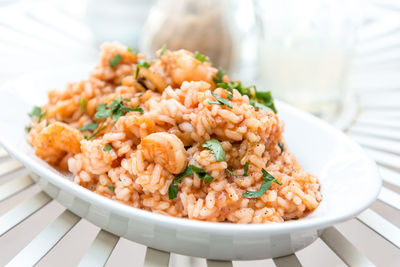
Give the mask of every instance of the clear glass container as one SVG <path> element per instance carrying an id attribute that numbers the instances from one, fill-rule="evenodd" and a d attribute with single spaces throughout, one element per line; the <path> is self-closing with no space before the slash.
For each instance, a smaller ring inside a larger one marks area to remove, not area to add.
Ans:
<path id="1" fill-rule="evenodd" d="M 297 106 L 329 121 L 333 121 L 339 116 L 346 93 L 348 76 L 350 72 L 356 34 L 357 18 L 351 15 L 357 5 L 356 1 L 306 0 L 302 1 L 290 0 L 275 1 L 267 0 L 265 1 L 257 1 L 258 16 L 261 22 L 261 39 L 259 43 L 259 81 L 267 90 L 271 90 L 274 96 L 291 104 Z"/>

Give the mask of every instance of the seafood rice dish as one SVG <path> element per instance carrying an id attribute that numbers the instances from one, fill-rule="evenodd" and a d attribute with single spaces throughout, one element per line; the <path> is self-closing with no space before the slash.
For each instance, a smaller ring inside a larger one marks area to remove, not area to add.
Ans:
<path id="1" fill-rule="evenodd" d="M 27 129 L 27 138 L 37 156 L 72 178 L 75 183 L 103 196 L 136 208 L 171 216 L 204 221 L 240 223 L 244 224 L 278 222 L 298 219 L 306 216 L 317 208 L 322 199 L 318 178 L 304 170 L 286 145 L 282 135 L 284 126 L 279 118 L 270 92 L 258 91 L 255 86 L 245 86 L 239 81 L 231 81 L 221 68 L 215 68 L 208 57 L 197 52 L 193 53 L 185 50 L 169 51 L 165 45 L 156 52 L 155 59 L 146 59 L 145 55 L 133 51 L 128 47 L 118 43 L 104 43 L 101 48 L 100 60 L 87 79 L 67 84 L 64 90 L 49 90 L 47 105 L 33 107 Z"/>

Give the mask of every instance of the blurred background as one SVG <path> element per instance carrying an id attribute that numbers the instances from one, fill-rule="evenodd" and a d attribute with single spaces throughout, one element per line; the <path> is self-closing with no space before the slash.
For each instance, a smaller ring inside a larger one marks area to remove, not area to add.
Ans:
<path id="1" fill-rule="evenodd" d="M 230 76 L 231 80 L 240 79 L 247 85 L 256 85 L 258 90 L 271 91 L 275 97 L 321 117 L 343 130 L 351 128 L 347 133 L 361 144 L 364 148 L 378 163 L 385 182 L 385 191 L 394 190 L 391 196 L 398 202 L 399 185 L 400 76 L 400 0 L 367 0 L 363 1 L 325 0 L 218 0 L 96 0 L 0 0 L 0 84 L 24 74 L 44 69 L 54 69 L 72 66 L 97 64 L 100 44 L 105 41 L 119 41 L 150 56 L 165 43 L 169 49 L 185 48 L 208 55 L 216 67 L 221 66 Z M 359 222 L 352 220 L 338 226 L 339 230 L 379 266 L 397 266 L 399 261 L 399 251 Z M 39 266 L 72 266 L 78 263 L 97 231 L 95 227 L 83 219 L 78 226 L 49 255 L 40 262 Z M 31 218 L 28 226 L 21 226 L 1 240 L 0 266 L 7 262 L 44 227 L 47 221 L 53 219 L 63 209 L 58 203 L 52 203 L 50 207 L 40 211 Z M 297 254 L 304 266 L 344 266 L 343 262 L 320 240 Z M 143 261 L 145 246 L 121 239 L 107 266 L 122 266 L 129 260 L 140 265 Z M 400 212 L 378 201 L 371 207 L 398 227 L 400 226 Z M 274 266 L 271 260 L 252 262 L 235 262 L 235 266 Z M 0 214 L 26 196 L 19 196 L 0 206 Z M 205 266 L 204 260 L 194 259 L 194 266 Z M 173 255 L 171 261 L 178 265 L 179 258 Z"/>
<path id="2" fill-rule="evenodd" d="M 306 110 L 343 128 L 357 111 L 357 94 L 359 89 L 367 90 L 374 89 L 383 82 L 398 85 L 400 49 L 400 3 L 395 1 L 295 0 L 274 1 L 270 0 L 201 0 L 115 0 L 111 2 L 104 0 L 79 0 L 61 1 L 31 0 L 0 0 L 0 57 L 3 63 L 0 70 L 0 82 L 32 70 L 79 64 L 96 64 L 100 44 L 105 41 L 119 41 L 150 56 L 165 43 L 171 49 L 183 48 L 208 55 L 216 67 L 222 66 L 233 80 L 240 79 L 247 85 L 255 84 L 261 90 L 270 91 L 279 99 Z"/>

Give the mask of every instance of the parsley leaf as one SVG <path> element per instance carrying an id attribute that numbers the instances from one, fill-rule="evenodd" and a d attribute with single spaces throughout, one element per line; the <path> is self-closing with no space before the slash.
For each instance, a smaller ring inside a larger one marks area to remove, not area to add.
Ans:
<path id="1" fill-rule="evenodd" d="M 190 167 L 195 174 L 201 179 L 203 179 L 206 184 L 212 181 L 214 178 L 210 175 L 203 169 L 200 167 L 193 165 L 189 165 L 189 169 Z"/>
<path id="2" fill-rule="evenodd" d="M 174 184 L 172 184 L 169 186 L 168 195 L 170 200 L 171 200 L 177 197 L 178 189 L 178 185 Z"/>
<path id="3" fill-rule="evenodd" d="M 231 171 L 232 170 L 226 169 L 225 169 L 230 175 L 234 176 L 238 176 L 238 175 Z"/>
<path id="4" fill-rule="evenodd" d="M 120 117 L 125 115 L 125 112 L 134 111 L 140 112 L 143 115 L 144 111 L 141 107 L 131 108 L 126 107 L 123 105 L 123 101 L 127 101 L 120 96 L 119 96 L 111 102 L 108 106 L 105 104 L 99 104 L 97 107 L 97 111 L 95 115 L 95 119 L 106 118 L 112 115 L 112 120 L 117 121 Z"/>
<path id="5" fill-rule="evenodd" d="M 224 149 L 223 149 L 221 144 L 217 139 L 213 138 L 203 144 L 202 147 L 211 150 L 215 157 L 217 161 L 225 161 L 226 159 L 226 155 Z"/>
<path id="6" fill-rule="evenodd" d="M 277 113 L 277 111 L 274 104 L 274 100 L 271 94 L 271 92 L 257 92 L 256 90 L 255 96 L 257 100 L 265 106 L 269 108 L 275 113 Z"/>
<path id="7" fill-rule="evenodd" d="M 164 43 L 161 49 L 160 56 L 160 57 L 163 56 L 167 48 L 167 45 L 165 44 Z"/>
<path id="8" fill-rule="evenodd" d="M 139 60 L 138 65 L 137 63 L 136 74 L 136 78 L 137 80 L 140 70 L 140 68 L 144 67 L 145 68 L 150 68 L 151 65 L 146 61 L 142 60 Z"/>
<path id="9" fill-rule="evenodd" d="M 81 98 L 80 101 L 80 107 L 83 112 L 86 108 L 86 102 L 85 98 Z"/>
<path id="10" fill-rule="evenodd" d="M 114 55 L 113 58 L 112 57 L 109 61 L 109 65 L 112 69 L 113 68 L 119 65 L 122 60 L 122 56 L 118 53 Z"/>
<path id="11" fill-rule="evenodd" d="M 281 154 L 284 152 L 285 148 L 284 149 L 284 144 L 281 142 L 279 142 L 278 145 L 281 150 Z"/>
<path id="12" fill-rule="evenodd" d="M 127 51 L 129 52 L 133 52 L 133 49 L 129 46 L 127 46 Z"/>
<path id="13" fill-rule="evenodd" d="M 41 109 L 42 108 L 38 106 L 34 106 L 32 111 L 28 115 L 29 117 L 33 119 L 35 117 L 39 118 L 38 119 L 38 122 L 40 122 L 43 117 L 47 114 L 47 111 L 42 112 Z"/>
<path id="14" fill-rule="evenodd" d="M 216 101 L 208 101 L 209 105 L 210 104 L 225 105 L 230 108 L 232 108 L 232 106 L 229 102 L 229 101 L 217 95 L 212 91 L 211 90 L 211 94 L 218 100 Z"/>
<path id="15" fill-rule="evenodd" d="M 103 151 L 109 151 L 114 148 L 109 144 L 107 144 L 103 149 Z"/>
<path id="16" fill-rule="evenodd" d="M 213 82 L 217 85 L 219 83 L 225 82 L 223 80 L 223 75 L 224 77 L 225 73 L 222 69 L 223 68 L 218 68 L 218 70 L 216 74 L 217 75 L 212 77 Z"/>
<path id="17" fill-rule="evenodd" d="M 273 111 L 272 109 L 267 106 L 264 105 L 254 100 L 251 100 L 250 98 L 250 104 L 256 108 L 266 111 Z"/>
<path id="18" fill-rule="evenodd" d="M 248 191 L 247 189 L 243 195 L 241 195 L 247 198 L 256 198 L 260 197 L 265 194 L 265 193 L 269 188 L 273 182 L 277 183 L 277 184 L 281 185 L 273 176 L 263 169 L 262 168 L 263 178 L 264 178 L 262 182 L 259 190 L 255 191 Z"/>
<path id="19" fill-rule="evenodd" d="M 181 183 L 182 179 L 188 176 L 193 174 L 193 172 L 191 168 L 189 167 L 187 167 L 185 171 L 177 175 L 173 180 L 169 187 L 168 193 L 169 197 L 169 199 L 173 199 L 176 198 L 178 190 L 178 185 L 174 184 L 177 183 Z"/>
<path id="20" fill-rule="evenodd" d="M 115 187 L 111 186 L 107 186 L 108 189 L 114 192 L 115 191 Z"/>
<path id="21" fill-rule="evenodd" d="M 98 127 L 98 123 L 90 123 L 88 124 L 87 124 L 79 128 L 79 131 L 87 131 L 85 130 L 93 131 Z"/>
<path id="22" fill-rule="evenodd" d="M 103 126 L 101 127 L 91 135 L 89 136 L 85 135 L 84 137 L 86 140 L 90 140 L 91 139 L 101 132 L 103 130 L 107 127 L 105 126 Z"/>
<path id="23" fill-rule="evenodd" d="M 204 63 L 206 61 L 210 62 L 210 58 L 207 56 L 202 54 L 197 51 L 194 54 L 194 58 L 196 58 L 198 60 L 202 63 Z"/>
<path id="24" fill-rule="evenodd" d="M 247 177 L 248 176 L 249 162 L 250 161 L 246 161 L 244 168 L 244 175 L 243 176 Z"/>

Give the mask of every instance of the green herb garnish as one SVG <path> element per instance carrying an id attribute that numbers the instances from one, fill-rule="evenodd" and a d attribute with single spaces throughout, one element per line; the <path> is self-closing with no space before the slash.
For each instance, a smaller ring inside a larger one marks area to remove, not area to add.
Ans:
<path id="1" fill-rule="evenodd" d="M 213 138 L 203 144 L 202 147 L 211 150 L 215 157 L 217 161 L 225 161 L 226 159 L 226 155 L 224 149 L 223 149 L 221 144 L 217 139 Z"/>
<path id="2" fill-rule="evenodd" d="M 38 122 L 40 122 L 43 117 L 47 114 L 47 111 L 42 112 L 41 107 L 37 106 L 34 106 L 32 111 L 28 115 L 29 117 L 33 119 L 35 117 L 39 118 L 38 119 Z"/>
<path id="3" fill-rule="evenodd" d="M 129 52 L 133 52 L 132 48 L 129 46 L 127 46 L 127 51 Z"/>
<path id="4" fill-rule="evenodd" d="M 31 130 L 33 128 L 30 126 L 25 126 L 25 130 L 28 134 Z"/>
<path id="5" fill-rule="evenodd" d="M 164 43 L 161 49 L 160 56 L 160 57 L 163 56 L 167 48 L 167 45 L 165 44 Z"/>
<path id="6" fill-rule="evenodd" d="M 217 95 L 212 91 L 211 90 L 211 94 L 218 100 L 216 101 L 208 101 L 209 104 L 224 105 L 230 108 L 232 108 L 231 102 L 230 104 L 229 101 Z"/>
<path id="7" fill-rule="evenodd" d="M 86 140 L 90 140 L 91 139 L 101 132 L 103 130 L 107 127 L 105 126 L 103 126 L 101 127 L 91 135 L 89 136 L 85 135 L 84 137 Z"/>
<path id="8" fill-rule="evenodd" d="M 188 176 L 193 174 L 193 172 L 191 168 L 189 167 L 187 167 L 185 171 L 177 175 L 173 180 L 169 187 L 168 193 L 169 197 L 169 199 L 173 199 L 176 198 L 178 190 L 178 185 L 175 183 L 181 183 L 182 179 Z"/>
<path id="9" fill-rule="evenodd" d="M 108 189 L 114 192 L 115 191 L 115 187 L 111 186 L 107 186 Z"/>
<path id="10" fill-rule="evenodd" d="M 80 107 L 83 112 L 86 108 L 86 102 L 85 98 L 81 98 L 80 101 Z"/>
<path id="11" fill-rule="evenodd" d="M 210 62 L 210 58 L 207 56 L 202 54 L 197 51 L 194 54 L 194 58 L 196 58 L 198 60 L 202 63 L 204 63 L 206 61 Z"/>
<path id="12" fill-rule="evenodd" d="M 212 77 L 213 82 L 217 85 L 219 83 L 225 82 L 223 80 L 223 75 L 224 77 L 225 73 L 222 69 L 223 68 L 218 68 L 218 70 L 216 74 L 217 75 Z"/>
<path id="13" fill-rule="evenodd" d="M 244 168 L 244 175 L 243 176 L 247 177 L 248 176 L 249 162 L 250 161 L 246 161 Z"/>
<path id="14" fill-rule="evenodd" d="M 256 98 L 258 102 L 262 103 L 263 105 L 269 108 L 275 113 L 277 113 L 277 111 L 274 104 L 274 100 L 271 94 L 271 92 L 257 92 L 256 90 L 255 94 L 255 98 Z"/>
<path id="15" fill-rule="evenodd" d="M 151 65 L 146 61 L 142 60 L 140 60 L 137 65 L 136 72 L 136 79 L 137 79 L 139 74 L 140 68 L 144 67 L 145 68 L 150 68 Z"/>
<path id="16" fill-rule="evenodd" d="M 112 57 L 109 61 L 109 65 L 112 69 L 113 68 L 119 65 L 119 64 L 122 60 L 122 56 L 118 53 L 114 55 L 113 58 Z"/>
<path id="17" fill-rule="evenodd" d="M 281 142 L 279 142 L 278 145 L 281 150 L 281 155 L 283 153 L 285 149 L 284 148 L 284 144 Z"/>
<path id="18" fill-rule="evenodd" d="M 177 197 L 178 189 L 178 185 L 174 184 L 170 184 L 168 192 L 169 199 L 171 200 Z"/>
<path id="19" fill-rule="evenodd" d="M 90 123 L 88 124 L 87 124 L 79 128 L 79 131 L 87 131 L 85 130 L 93 131 L 98 127 L 98 123 Z"/>
<path id="20" fill-rule="evenodd" d="M 247 198 L 256 198 L 260 197 L 265 194 L 265 193 L 269 188 L 273 182 L 277 183 L 277 184 L 281 185 L 273 176 L 263 169 L 262 168 L 263 178 L 264 178 L 262 182 L 259 190 L 255 191 L 248 191 L 247 189 L 243 195 L 241 195 Z"/>
<path id="21" fill-rule="evenodd" d="M 231 171 L 232 170 L 226 169 L 225 169 L 230 175 L 234 176 L 238 176 L 238 175 Z"/>
<path id="22" fill-rule="evenodd" d="M 123 101 L 126 101 L 120 96 L 119 96 L 111 102 L 108 106 L 105 104 L 99 104 L 97 107 L 97 111 L 95 115 L 95 119 L 106 118 L 112 115 L 112 120 L 117 121 L 121 116 L 125 115 L 125 112 L 134 111 L 140 112 L 143 115 L 144 111 L 141 107 L 131 108 L 126 107 L 123 105 Z"/>
<path id="23" fill-rule="evenodd" d="M 113 147 L 109 144 L 107 144 L 103 149 L 103 151 L 110 151 Z"/>
<path id="24" fill-rule="evenodd" d="M 196 175 L 201 179 L 203 179 L 206 184 L 212 181 L 214 178 L 210 175 L 203 169 L 200 167 L 193 165 L 189 165 L 189 166 Z"/>

